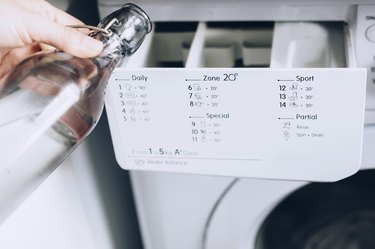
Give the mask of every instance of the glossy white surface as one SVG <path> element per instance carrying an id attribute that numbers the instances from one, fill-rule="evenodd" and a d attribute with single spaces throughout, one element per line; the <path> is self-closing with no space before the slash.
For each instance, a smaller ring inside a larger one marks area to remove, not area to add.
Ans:
<path id="1" fill-rule="evenodd" d="M 67 160 L 22 204 L 0 227 L 0 248 L 7 248 L 17 249 L 30 248 L 37 248 L 41 249 L 54 248 L 58 249 L 69 248 L 73 249 L 90 248 L 97 248 L 91 228 L 91 224 L 83 203 L 81 193 L 78 189 L 77 181 L 71 161 Z"/>
<path id="2" fill-rule="evenodd" d="M 322 181 L 336 181 L 352 175 L 359 169 L 361 160 L 364 106 L 365 100 L 366 70 L 345 68 L 319 69 L 232 68 L 168 69 L 126 69 L 116 69 L 108 85 L 106 106 L 117 159 L 123 169 L 146 170 L 255 178 Z M 219 80 L 212 81 L 206 80 L 209 76 Z M 231 80 L 225 80 L 225 75 L 231 75 Z M 336 91 L 340 91 L 340 95 L 333 95 Z M 280 99 L 280 95 L 284 95 L 286 99 Z M 313 98 L 306 102 L 307 96 Z M 302 55 L 292 54 L 297 57 Z"/>

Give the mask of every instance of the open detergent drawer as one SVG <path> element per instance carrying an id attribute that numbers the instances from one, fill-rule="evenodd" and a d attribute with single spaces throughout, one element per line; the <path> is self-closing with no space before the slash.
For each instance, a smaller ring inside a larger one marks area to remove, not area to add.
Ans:
<path id="1" fill-rule="evenodd" d="M 118 163 L 126 169 L 232 176 L 319 181 L 335 181 L 351 175 L 359 169 L 361 160 L 366 80 L 366 69 L 355 69 L 354 52 L 351 34 L 343 22 L 191 22 L 171 23 L 155 23 L 154 32 L 123 69 L 118 69 L 114 74 L 108 87 L 107 110 Z"/>

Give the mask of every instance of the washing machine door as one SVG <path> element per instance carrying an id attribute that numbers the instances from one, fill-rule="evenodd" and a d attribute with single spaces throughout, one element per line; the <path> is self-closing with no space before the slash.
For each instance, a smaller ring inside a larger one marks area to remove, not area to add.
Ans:
<path id="1" fill-rule="evenodd" d="M 375 248 L 375 169 L 361 171 L 352 177 L 333 183 L 313 183 L 307 184 L 295 182 L 280 182 L 243 180 L 233 185 L 233 189 L 228 192 L 209 219 L 203 248 L 211 249 L 215 248 L 266 249 L 342 249 L 348 248 L 369 249 Z"/>
<path id="2" fill-rule="evenodd" d="M 211 215 L 208 217 L 203 238 L 203 244 L 202 248 L 207 249 L 226 249 L 230 248 L 235 249 L 247 244 L 254 245 L 257 233 L 264 219 L 275 206 L 281 200 L 292 192 L 306 184 L 305 182 L 287 181 L 275 181 L 256 179 L 235 179 L 222 194 L 211 211 Z"/>

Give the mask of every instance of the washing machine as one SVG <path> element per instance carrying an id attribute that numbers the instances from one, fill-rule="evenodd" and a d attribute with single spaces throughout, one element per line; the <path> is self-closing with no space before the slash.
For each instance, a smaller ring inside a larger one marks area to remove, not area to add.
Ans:
<path id="1" fill-rule="evenodd" d="M 375 189 L 375 155 L 372 151 L 375 146 L 375 42 L 375 2 L 371 0 L 294 1 L 290 0 L 276 1 L 237 0 L 233 1 L 189 1 L 145 0 L 135 2 L 149 14 L 155 25 L 154 30 L 137 53 L 127 64 L 127 68 L 152 67 L 183 67 L 256 68 L 260 67 L 283 68 L 367 68 L 367 93 L 361 170 L 357 174 L 337 182 L 330 183 L 242 178 L 143 171 L 131 171 L 131 180 L 144 247 L 148 249 L 163 249 L 290 248 L 374 248 L 373 235 L 375 224 L 375 200 L 372 193 Z M 99 9 L 102 16 L 124 4 L 121 0 L 98 0 Z M 236 53 L 238 46 L 241 52 Z"/>

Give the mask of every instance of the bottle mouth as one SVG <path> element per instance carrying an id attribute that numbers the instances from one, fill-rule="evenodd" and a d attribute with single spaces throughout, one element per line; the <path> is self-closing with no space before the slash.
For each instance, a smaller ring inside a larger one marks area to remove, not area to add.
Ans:
<path id="1" fill-rule="evenodd" d="M 110 43 L 112 38 L 118 37 L 121 41 L 121 45 L 124 55 L 132 55 L 139 47 L 142 43 L 146 35 L 151 32 L 152 28 L 152 23 L 149 17 L 140 7 L 136 5 L 131 3 L 125 4 L 119 9 L 105 17 L 101 21 L 98 25 L 98 28 L 105 30 L 107 32 L 99 32 L 101 39 L 108 40 Z"/>
<path id="2" fill-rule="evenodd" d="M 128 8 L 136 12 L 140 15 L 146 20 L 147 26 L 147 34 L 151 32 L 152 28 L 152 23 L 150 18 L 143 9 L 141 9 L 138 5 L 131 3 L 127 3 L 123 5 L 122 8 Z"/>

